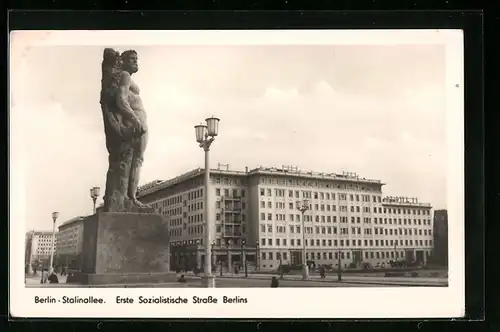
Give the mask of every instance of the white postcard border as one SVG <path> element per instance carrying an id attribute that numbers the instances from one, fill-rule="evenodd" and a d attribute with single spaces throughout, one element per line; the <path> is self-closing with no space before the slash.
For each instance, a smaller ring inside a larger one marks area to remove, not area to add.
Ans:
<path id="1" fill-rule="evenodd" d="M 27 184 L 23 175 L 23 158 L 19 151 L 10 150 L 10 274 L 10 314 L 16 317 L 65 317 L 168 318 L 386 318 L 459 317 L 464 315 L 465 305 L 464 168 L 464 95 L 463 32 L 459 30 L 290 30 L 248 31 L 16 31 L 11 34 L 11 61 L 26 47 L 44 47 L 58 45 L 101 45 L 105 46 L 182 44 L 225 45 L 229 44 L 246 45 L 305 45 L 338 44 L 350 45 L 441 44 L 446 46 L 447 149 L 447 201 L 449 224 L 449 287 L 412 287 L 284 288 L 223 288 L 219 289 L 181 288 L 25 288 L 24 280 L 25 209 L 30 207 L 25 198 Z M 146 297 L 161 295 L 186 298 L 210 296 L 219 298 L 219 304 L 115 304 L 115 296 Z M 34 304 L 34 296 L 46 296 L 61 297 L 65 295 L 85 297 L 90 295 L 103 298 L 107 304 Z M 222 296 L 248 298 L 248 304 L 222 304 Z M 16 114 L 10 114 L 11 143 L 19 139 L 15 126 Z"/>

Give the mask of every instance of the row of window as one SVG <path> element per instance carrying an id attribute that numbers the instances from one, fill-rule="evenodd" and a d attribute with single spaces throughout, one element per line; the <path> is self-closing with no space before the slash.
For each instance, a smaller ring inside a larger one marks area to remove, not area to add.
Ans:
<path id="1" fill-rule="evenodd" d="M 281 178 L 262 177 L 258 180 L 260 184 L 277 185 L 284 186 L 305 187 L 328 188 L 336 188 L 346 190 L 369 191 L 376 192 L 380 192 L 380 184 L 370 186 L 366 184 L 354 184 L 350 183 L 346 184 L 343 183 L 341 184 L 323 180 L 323 181 L 306 180 L 296 179 L 288 179 L 288 180 Z"/>
<path id="2" fill-rule="evenodd" d="M 224 231 L 224 236 L 243 236 L 246 232 L 246 228 L 243 226 L 241 227 L 237 225 L 233 227 L 229 226 L 221 227 L 221 225 L 216 225 L 216 233 L 220 234 L 223 229 Z M 186 228 L 188 235 L 200 235 L 204 233 L 204 225 L 194 225 L 196 226 L 183 227 L 183 229 L 179 228 L 175 229 L 171 229 L 169 232 L 170 236 L 177 237 L 182 235 L 182 230 Z"/>
<path id="3" fill-rule="evenodd" d="M 240 189 L 242 190 L 237 189 L 233 189 L 232 192 L 232 197 L 246 197 L 246 193 L 245 189 Z M 224 190 L 223 188 L 224 196 L 230 197 L 230 189 L 225 188 Z M 221 196 L 222 190 L 221 188 L 216 188 L 216 196 Z"/>
<path id="4" fill-rule="evenodd" d="M 347 194 L 341 193 L 336 194 L 334 193 L 313 192 L 309 191 L 303 191 L 301 196 L 301 191 L 295 190 L 288 190 L 288 198 L 300 199 L 301 198 L 306 199 L 314 197 L 314 199 L 325 200 L 336 200 L 336 196 L 340 201 L 347 200 L 354 202 L 366 202 L 381 203 L 381 197 L 373 195 L 370 200 L 370 195 Z M 383 207 L 383 213 L 403 214 L 412 215 L 430 215 L 430 208 L 397 208 Z M 273 197 L 273 189 L 260 188 L 260 196 Z M 278 189 L 274 189 L 274 197 L 285 197 L 285 190 Z M 321 205 L 321 210 L 324 211 L 325 204 L 314 204 L 317 211 Z M 289 201 L 289 208 L 293 210 L 294 206 L 293 203 Z M 268 202 L 268 208 L 272 208 L 271 202 Z M 277 204 L 276 208 L 283 208 L 285 206 L 279 207 Z M 261 207 L 265 208 L 261 201 Z M 312 205 L 311 203 L 310 209 L 312 209 Z M 378 213 L 382 213 L 380 209 Z M 326 206 L 328 210 L 328 205 L 326 205 Z"/>
<path id="5" fill-rule="evenodd" d="M 311 211 L 333 212 L 337 212 L 337 205 L 321 204 L 309 204 L 308 210 Z M 391 213 L 391 209 L 384 208 L 380 207 L 373 207 L 373 211 L 369 206 L 363 206 L 363 212 L 368 213 L 374 212 L 372 213 L 377 214 L 386 214 Z M 355 206 L 339 205 L 338 211 L 342 212 L 346 212 L 359 213 L 361 212 L 361 206 Z M 260 201 L 260 209 L 273 209 L 272 201 L 266 201 Z M 275 202 L 275 209 L 282 210 L 286 209 L 286 205 L 285 202 Z M 294 206 L 298 208 L 297 203 L 289 202 L 288 207 L 289 210 L 294 210 Z M 422 215 L 430 215 L 430 210 L 422 211 Z M 419 215 L 421 213 L 416 213 Z"/>
<path id="6" fill-rule="evenodd" d="M 203 188 L 201 188 L 194 191 L 189 192 L 187 195 L 188 200 L 193 200 L 198 199 L 203 197 Z"/>
<path id="7" fill-rule="evenodd" d="M 196 211 L 198 210 L 202 210 L 204 205 L 203 202 L 197 202 L 190 204 L 187 206 L 188 210 L 188 212 Z"/>
<path id="8" fill-rule="evenodd" d="M 244 201 L 242 201 L 240 205 L 240 203 L 232 203 L 234 204 L 228 203 L 224 204 L 224 209 L 229 210 L 242 210 L 246 209 L 246 202 Z M 220 209 L 221 207 L 222 209 L 222 205 L 221 201 L 216 201 L 216 208 Z"/>
<path id="9" fill-rule="evenodd" d="M 421 235 L 430 236 L 432 233 L 431 229 L 427 229 L 389 228 L 391 229 L 376 227 L 373 229 L 375 235 Z M 349 234 L 349 227 L 315 226 L 314 228 L 309 226 L 305 228 L 305 234 L 313 234 L 313 229 L 315 234 L 338 234 L 337 228 L 340 228 L 339 234 Z M 301 234 L 301 226 L 293 225 L 288 225 L 289 234 Z M 273 225 L 269 224 L 265 225 L 263 223 L 260 228 L 261 233 L 273 233 Z M 275 233 L 282 234 L 286 233 L 286 227 L 282 225 L 275 225 Z M 351 234 L 362 234 L 361 227 L 351 227 Z M 362 228 L 364 229 L 363 233 L 367 235 L 372 234 L 372 228 Z"/>
<path id="10" fill-rule="evenodd" d="M 39 242 L 38 245 L 40 247 L 50 247 L 52 245 L 52 241 L 50 241 L 46 243 L 44 241 L 43 243 Z M 57 242 L 57 241 L 56 239 L 54 242 L 54 246 Z"/>
<path id="11" fill-rule="evenodd" d="M 339 254 L 341 259 L 351 259 L 351 252 L 306 252 L 306 260 L 316 260 L 339 259 Z M 363 255 L 365 259 L 396 259 L 405 257 L 405 251 L 364 251 Z M 284 260 L 288 260 L 288 253 L 274 252 L 261 252 L 261 260 L 278 260 L 282 259 Z M 429 257 L 431 253 L 430 251 L 426 251 L 427 256 Z"/>
<path id="12" fill-rule="evenodd" d="M 42 239 L 38 239 L 38 243 L 43 243 L 41 244 L 49 243 L 53 240 L 50 238 L 44 238 Z"/>
<path id="13" fill-rule="evenodd" d="M 225 226 L 224 228 L 226 233 L 232 232 L 239 233 L 240 231 L 240 226 L 237 225 L 233 227 L 229 226 Z M 221 233 L 222 226 L 220 225 L 216 225 L 216 233 Z M 246 233 L 246 228 L 245 226 L 241 226 L 241 233 Z"/>
<path id="14" fill-rule="evenodd" d="M 189 236 L 190 235 L 196 235 L 203 234 L 204 229 L 203 225 L 195 225 L 197 226 L 192 226 L 187 228 Z"/>
<path id="15" fill-rule="evenodd" d="M 170 209 L 160 208 L 159 211 L 161 213 L 168 216 L 172 216 L 183 215 L 183 210 L 182 207 L 176 207 Z M 152 204 L 153 208 L 155 208 L 155 204 Z M 188 215 L 185 212 L 184 213 L 184 214 Z"/>
<path id="16" fill-rule="evenodd" d="M 246 220 L 246 214 L 242 213 L 240 216 L 240 214 L 236 214 L 234 215 L 230 213 L 225 213 L 224 217 L 224 221 L 229 223 L 233 222 L 238 223 L 247 221 Z M 222 221 L 222 217 L 221 213 L 216 213 L 216 221 Z"/>
<path id="17" fill-rule="evenodd" d="M 181 226 L 182 224 L 182 218 L 173 218 L 169 220 L 169 225 L 170 227 Z"/>
<path id="18" fill-rule="evenodd" d="M 182 235 L 182 230 L 181 228 L 177 228 L 175 229 L 170 229 L 169 231 L 169 235 L 172 237 L 178 237 Z"/>
<path id="19" fill-rule="evenodd" d="M 49 249 L 39 249 L 36 251 L 37 253 L 38 254 L 50 253 L 52 251 Z"/>
<path id="20" fill-rule="evenodd" d="M 219 177 L 215 177 L 215 182 L 216 184 L 233 185 L 233 181 L 236 185 L 245 185 L 248 183 L 244 180 L 246 179 L 234 178 L 236 179 L 225 177 L 223 178 Z"/>
<path id="21" fill-rule="evenodd" d="M 157 205 L 159 204 L 157 203 L 161 203 L 163 207 L 173 206 L 174 205 L 181 204 L 182 202 L 182 194 L 166 198 L 164 199 L 160 202 L 154 203 Z M 155 207 L 157 207 L 156 205 Z"/>
<path id="22" fill-rule="evenodd" d="M 188 222 L 189 224 L 193 223 L 197 223 L 205 221 L 204 220 L 204 214 L 200 213 L 202 214 L 199 214 L 188 216 Z"/>
<path id="23" fill-rule="evenodd" d="M 339 240 L 325 239 L 305 239 L 306 246 L 338 247 L 339 242 L 341 247 L 346 246 L 353 246 L 362 247 L 364 243 L 364 247 L 395 246 L 399 245 L 402 246 L 432 246 L 432 240 L 387 240 L 359 240 L 353 240 L 343 239 Z M 280 239 L 275 239 L 276 246 L 288 246 L 288 240 L 290 240 L 290 247 L 294 246 L 301 247 L 301 239 Z M 273 238 L 261 238 L 260 245 L 263 246 L 273 246 Z"/>
<path id="24" fill-rule="evenodd" d="M 376 202 L 381 203 L 381 197 L 373 195 L 370 201 L 370 195 L 364 195 L 340 193 L 330 193 L 306 191 L 292 190 L 288 190 L 288 198 L 302 199 L 313 199 L 311 198 L 322 200 L 336 200 L 337 196 L 339 200 L 346 200 L 349 198 L 350 201 L 360 201 L 367 202 Z M 260 188 L 260 195 L 263 196 L 273 197 L 273 189 L 267 188 Z M 280 189 L 274 189 L 274 197 L 286 197 L 286 190 Z"/>
<path id="25" fill-rule="evenodd" d="M 341 216 L 337 218 L 339 216 L 325 215 L 316 215 L 314 219 L 312 215 L 304 215 L 304 222 L 311 222 L 314 220 L 317 222 L 321 222 L 336 223 L 338 219 L 342 223 L 347 223 L 349 219 L 347 216 Z M 373 220 L 375 224 L 387 224 L 392 225 L 394 222 L 394 225 L 412 225 L 412 219 L 388 218 L 374 217 Z M 286 218 L 286 214 L 275 214 L 274 221 L 281 221 L 300 222 L 301 218 L 301 214 L 288 214 L 288 221 Z M 413 219 L 413 225 L 431 225 L 431 219 Z M 260 221 L 273 221 L 273 214 L 261 212 L 260 217 Z M 350 219 L 351 223 L 361 223 L 361 217 L 356 217 L 352 216 Z M 363 220 L 364 223 L 371 223 L 372 219 L 371 217 L 364 217 Z"/>

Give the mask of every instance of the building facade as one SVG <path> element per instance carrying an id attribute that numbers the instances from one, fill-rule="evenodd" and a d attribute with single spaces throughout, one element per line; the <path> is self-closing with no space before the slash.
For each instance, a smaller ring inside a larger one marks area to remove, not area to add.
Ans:
<path id="1" fill-rule="evenodd" d="M 448 264 L 448 217 L 447 210 L 434 210 L 434 240 L 435 244 L 433 253 L 434 263 L 445 266 L 449 265 Z"/>
<path id="2" fill-rule="evenodd" d="M 274 168 L 260 168 L 242 171 L 219 168 L 210 171 L 209 216 L 215 220 L 211 233 L 214 264 L 227 268 L 245 262 L 262 270 L 276 269 L 280 264 L 301 264 L 304 236 L 307 263 L 314 266 L 325 265 L 346 267 L 367 264 L 374 266 L 386 263 L 391 260 L 404 260 L 425 265 L 433 247 L 433 233 L 430 204 L 421 203 L 415 198 L 393 197 L 382 197 L 382 181 L 362 178 L 352 173 L 335 174 L 331 173 L 302 172 L 292 167 Z M 171 180 L 151 183 L 139 189 L 139 196 L 143 202 L 151 204 L 169 218 L 170 240 L 172 247 L 172 264 L 184 267 L 203 266 L 204 256 L 204 170 L 199 168 Z M 302 214 L 297 208 L 297 202 L 305 199 L 309 201 L 308 210 Z"/>
<path id="3" fill-rule="evenodd" d="M 43 231 L 36 231 L 34 230 L 26 233 L 25 242 L 25 259 L 26 263 L 30 266 L 37 265 L 45 265 L 49 264 L 51 253 L 52 255 L 52 249 L 54 249 L 54 256 L 57 252 L 57 236 L 52 243 L 53 236 L 53 232 Z"/>
<path id="4" fill-rule="evenodd" d="M 83 241 L 83 222 L 86 218 L 81 216 L 70 219 L 58 227 L 57 240 L 57 254 L 55 260 L 56 264 L 66 265 L 70 268 L 76 269 L 80 268 L 81 257 Z"/>

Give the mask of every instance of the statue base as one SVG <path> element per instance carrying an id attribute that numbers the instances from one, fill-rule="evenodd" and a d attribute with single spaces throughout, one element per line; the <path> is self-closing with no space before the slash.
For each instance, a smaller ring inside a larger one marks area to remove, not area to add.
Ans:
<path id="1" fill-rule="evenodd" d="M 141 283 L 153 283 L 172 282 L 176 281 L 176 273 L 169 270 L 170 258 L 169 236 L 167 221 L 162 215 L 156 214 L 108 212 L 110 213 L 99 213 L 86 218 L 83 222 L 83 229 L 82 264 L 81 272 L 76 274 L 74 280 L 83 284 L 94 285 Z"/>
<path id="2" fill-rule="evenodd" d="M 211 275 L 206 276 L 202 276 L 201 281 L 201 286 L 205 288 L 214 288 L 216 287 L 215 280 L 215 276 L 211 274 Z"/>

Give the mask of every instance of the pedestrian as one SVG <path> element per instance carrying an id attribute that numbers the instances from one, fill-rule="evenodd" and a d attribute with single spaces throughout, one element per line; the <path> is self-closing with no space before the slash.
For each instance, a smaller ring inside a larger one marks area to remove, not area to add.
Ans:
<path id="1" fill-rule="evenodd" d="M 324 266 L 321 266 L 320 269 L 320 276 L 322 279 L 326 277 L 326 271 Z"/>
<path id="2" fill-rule="evenodd" d="M 271 282 L 271 288 L 277 288 L 279 287 L 279 283 L 277 278 L 274 276 L 273 275 Z"/>
<path id="3" fill-rule="evenodd" d="M 47 282 L 48 276 L 48 270 L 47 268 L 43 268 L 41 272 L 41 284 L 45 284 Z"/>
<path id="4" fill-rule="evenodd" d="M 59 283 L 58 279 L 57 274 L 53 271 L 48 278 L 49 282 L 49 283 L 53 284 L 54 283 Z"/>
<path id="5" fill-rule="evenodd" d="M 187 279 L 186 281 L 185 277 L 183 273 L 178 279 L 178 282 L 181 283 L 186 283 Z"/>

